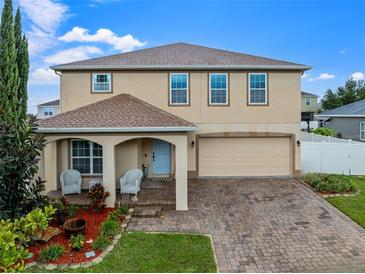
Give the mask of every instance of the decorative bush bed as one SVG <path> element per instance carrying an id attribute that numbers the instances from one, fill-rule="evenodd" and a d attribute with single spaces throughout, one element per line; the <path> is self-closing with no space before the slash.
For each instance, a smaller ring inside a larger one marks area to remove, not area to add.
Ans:
<path id="1" fill-rule="evenodd" d="M 309 173 L 301 177 L 302 181 L 307 184 L 311 187 L 316 191 L 322 194 L 343 194 L 354 193 L 357 189 L 350 176 L 343 175 L 329 174 L 313 173 Z"/>
<path id="2" fill-rule="evenodd" d="M 73 216 L 76 218 L 83 218 L 86 222 L 86 226 L 84 235 L 80 234 L 80 236 L 76 235 L 70 239 L 67 238 L 64 232 L 64 228 L 62 226 L 58 226 L 56 221 L 52 222 L 50 226 L 56 226 L 61 230 L 61 234 L 53 238 L 46 244 L 38 245 L 29 247 L 29 252 L 33 253 L 33 257 L 26 262 L 39 261 L 43 263 L 62 264 L 72 264 L 90 261 L 96 257 L 99 256 L 103 249 L 107 247 L 111 242 L 107 235 L 107 245 L 103 248 L 98 248 L 98 235 L 102 233 L 103 229 L 100 227 L 104 224 L 106 232 L 109 235 L 113 234 L 115 226 L 109 224 L 108 219 L 109 214 L 113 214 L 119 218 L 118 223 L 118 228 L 120 228 L 120 219 L 124 219 L 117 213 L 112 213 L 117 211 L 113 209 L 102 209 L 99 213 L 95 213 L 93 209 L 87 209 L 87 210 L 79 208 L 77 213 Z M 43 258 L 42 254 L 44 250 L 55 245 L 61 246 L 64 250 L 64 253 L 57 258 L 49 261 L 45 260 L 40 260 L 39 257 Z M 89 252 L 94 251 L 96 255 L 86 259 L 85 253 Z M 89 242 L 92 238 L 93 242 Z"/>

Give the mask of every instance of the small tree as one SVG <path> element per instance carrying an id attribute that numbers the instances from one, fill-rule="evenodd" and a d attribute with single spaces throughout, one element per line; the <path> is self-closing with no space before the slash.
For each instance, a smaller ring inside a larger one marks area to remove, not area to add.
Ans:
<path id="1" fill-rule="evenodd" d="M 346 81 L 345 85 L 338 87 L 336 91 L 328 89 L 324 96 L 322 100 L 322 106 L 324 110 L 328 110 L 360 100 L 365 99 L 365 82 L 362 80 L 356 81 L 351 78 Z"/>
<path id="2" fill-rule="evenodd" d="M 40 152 L 44 146 L 45 142 L 42 136 L 35 134 L 33 121 L 29 123 L 23 119 L 15 135 L 14 130 L 14 125 L 10 125 L 5 123 L 0 123 L 0 214 L 0 219 L 7 218 L 13 218 L 24 214 L 32 210 L 33 208 L 42 206 L 47 200 L 40 194 L 44 189 L 44 182 L 38 177 L 33 184 L 32 182 L 38 171 L 38 163 L 40 156 Z"/>

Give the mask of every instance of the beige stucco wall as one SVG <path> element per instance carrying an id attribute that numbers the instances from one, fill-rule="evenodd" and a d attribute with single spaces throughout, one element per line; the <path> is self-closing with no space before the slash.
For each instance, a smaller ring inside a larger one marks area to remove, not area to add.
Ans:
<path id="1" fill-rule="evenodd" d="M 166 110 L 190 121 L 196 123 L 226 123 L 230 124 L 239 123 L 279 123 L 300 122 L 300 72 L 268 72 L 269 106 L 247 106 L 247 72 L 229 72 L 229 82 L 230 90 L 229 95 L 230 106 L 208 106 L 208 72 L 190 72 L 190 106 L 168 106 L 168 72 L 113 72 L 113 93 L 105 94 L 99 94 L 91 93 L 91 74 L 87 72 L 64 72 L 61 77 L 62 85 L 61 92 L 62 112 L 74 109 L 122 93 L 129 93 L 160 108 Z"/>
<path id="2" fill-rule="evenodd" d="M 122 93 L 128 93 L 134 96 L 196 124 L 199 128 L 196 132 L 188 134 L 188 168 L 190 172 L 196 170 L 196 154 L 195 147 L 190 144 L 195 140 L 195 134 L 214 132 L 228 132 L 232 131 L 255 132 L 273 132 L 290 133 L 299 136 L 300 128 L 301 99 L 300 72 L 268 72 L 268 106 L 247 106 L 247 72 L 229 72 L 229 106 L 208 106 L 208 72 L 189 72 L 190 94 L 190 106 L 168 106 L 168 84 L 169 76 L 168 72 L 113 72 L 112 83 L 113 94 L 91 94 L 91 72 L 63 72 L 61 79 L 61 100 L 62 112 L 74 109 Z M 295 169 L 300 170 L 300 148 L 296 147 L 296 154 Z M 142 163 L 152 164 L 146 159 L 142 158 Z"/>

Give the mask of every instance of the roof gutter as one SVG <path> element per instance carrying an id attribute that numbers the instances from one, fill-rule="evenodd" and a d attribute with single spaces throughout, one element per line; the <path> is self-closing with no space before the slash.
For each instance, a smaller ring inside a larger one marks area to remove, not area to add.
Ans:
<path id="1" fill-rule="evenodd" d="M 38 127 L 36 132 L 43 133 L 104 133 L 127 132 L 179 132 L 194 131 L 198 129 L 198 127 L 191 126 L 189 127 L 136 127 L 102 128 L 56 128 Z"/>
<path id="2" fill-rule="evenodd" d="M 359 117 L 357 118 L 365 117 L 365 115 L 364 114 L 360 115 L 362 114 L 358 115 L 329 115 L 317 114 L 319 115 L 315 115 L 315 117 L 324 117 L 322 118 L 331 117 L 341 117 L 350 118 L 354 118 Z"/>
<path id="3" fill-rule="evenodd" d="M 59 65 L 53 66 L 50 68 L 56 71 L 69 70 L 172 70 L 170 69 L 177 70 L 235 70 L 283 70 L 285 71 L 290 70 L 299 71 L 303 71 L 311 69 L 311 67 L 302 65 L 142 65 L 138 66 L 134 65 L 69 65 Z"/>

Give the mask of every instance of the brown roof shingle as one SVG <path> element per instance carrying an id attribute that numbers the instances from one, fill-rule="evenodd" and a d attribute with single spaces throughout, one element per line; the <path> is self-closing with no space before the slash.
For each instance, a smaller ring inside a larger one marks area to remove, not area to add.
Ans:
<path id="1" fill-rule="evenodd" d="M 86 60 L 51 67 L 56 70 L 71 70 L 94 69 L 167 69 L 171 68 L 194 69 L 214 69 L 221 68 L 230 69 L 249 68 L 266 69 L 270 68 L 275 69 L 282 69 L 305 70 L 311 68 L 304 65 L 278 60 L 246 54 L 201 46 L 184 43 L 173 44 L 138 50 L 130 52 Z"/>
<path id="2" fill-rule="evenodd" d="M 141 128 L 188 128 L 195 127 L 195 125 L 170 113 L 169 113 L 128 94 L 120 94 L 104 100 L 70 111 L 42 120 L 38 122 L 40 132 L 69 130 L 74 129 L 76 130 L 81 129 L 97 129 L 101 131 L 105 130 L 105 132 L 115 129 L 122 128 L 126 131 L 126 129 Z"/>

